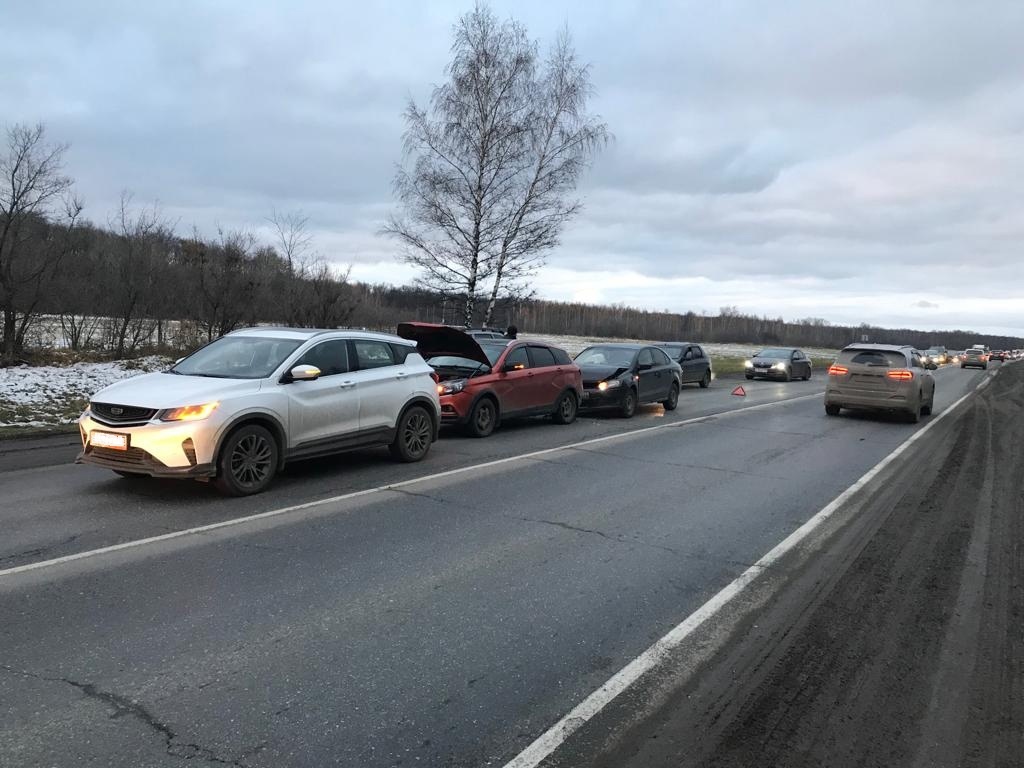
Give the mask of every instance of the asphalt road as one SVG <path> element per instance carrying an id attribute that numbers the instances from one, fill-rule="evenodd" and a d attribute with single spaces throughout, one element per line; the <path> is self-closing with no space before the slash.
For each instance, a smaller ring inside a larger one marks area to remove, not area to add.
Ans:
<path id="1" fill-rule="evenodd" d="M 510 425 L 488 440 L 445 439 L 421 465 L 398 466 L 372 451 L 293 467 L 272 492 L 250 500 L 224 500 L 200 484 L 125 482 L 98 470 L 47 462 L 72 456 L 68 446 L 41 446 L 27 468 L 0 470 L 0 569 L 415 478 L 421 481 L 226 528 L 0 577 L 0 766 L 169 766 L 206 763 L 257 766 L 500 766 L 601 683 L 815 513 L 917 429 L 892 419 L 824 416 L 820 378 L 807 383 L 750 383 L 744 400 L 728 394 L 734 382 L 685 393 L 675 414 L 649 407 L 634 421 L 588 417 L 569 427 L 530 423 Z M 982 373 L 948 368 L 937 372 L 937 411 L 979 383 Z M 693 419 L 684 424 L 515 460 L 516 455 L 621 432 Z M 430 475 L 503 458 L 507 462 L 438 477 Z"/>

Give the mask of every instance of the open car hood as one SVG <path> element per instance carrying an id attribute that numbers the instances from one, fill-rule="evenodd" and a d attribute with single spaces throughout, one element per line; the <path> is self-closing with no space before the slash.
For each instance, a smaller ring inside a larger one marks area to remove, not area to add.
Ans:
<path id="1" fill-rule="evenodd" d="M 401 337 L 416 342 L 419 353 L 426 359 L 441 355 L 450 355 L 466 358 L 490 366 L 490 362 L 478 342 L 471 336 L 456 328 L 437 324 L 417 322 L 408 322 L 397 325 L 397 334 Z"/>

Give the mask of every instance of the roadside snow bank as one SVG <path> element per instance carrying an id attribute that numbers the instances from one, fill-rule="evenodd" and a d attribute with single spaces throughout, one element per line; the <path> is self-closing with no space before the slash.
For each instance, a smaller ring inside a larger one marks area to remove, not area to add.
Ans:
<path id="1" fill-rule="evenodd" d="M 41 427 L 72 423 L 80 414 L 91 395 L 100 389 L 117 381 L 167 367 L 173 362 L 165 357 L 152 356 L 133 360 L 95 363 L 77 363 L 66 366 L 32 366 L 24 365 L 0 369 L 0 427 L 22 426 L 27 427 Z"/>

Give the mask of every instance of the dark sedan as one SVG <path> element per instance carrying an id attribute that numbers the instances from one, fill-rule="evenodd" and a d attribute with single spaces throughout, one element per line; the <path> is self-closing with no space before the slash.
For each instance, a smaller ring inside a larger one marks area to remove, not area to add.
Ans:
<path id="1" fill-rule="evenodd" d="M 667 353 L 671 359 L 675 360 L 682 368 L 681 384 L 697 384 L 702 388 L 707 388 L 710 384 L 712 377 L 712 367 L 710 358 L 699 344 L 688 342 L 663 342 L 656 345 Z"/>
<path id="2" fill-rule="evenodd" d="M 677 407 L 683 369 L 661 349 L 654 346 L 618 343 L 594 345 L 583 350 L 575 359 L 583 374 L 584 397 L 582 408 L 615 408 L 625 419 L 633 416 L 639 404 L 661 402 L 667 411 Z"/>
<path id="3" fill-rule="evenodd" d="M 759 352 L 745 363 L 745 375 L 748 380 L 758 377 L 788 381 L 794 378 L 810 379 L 812 374 L 812 366 L 811 361 L 802 350 L 793 348 L 768 348 Z"/>

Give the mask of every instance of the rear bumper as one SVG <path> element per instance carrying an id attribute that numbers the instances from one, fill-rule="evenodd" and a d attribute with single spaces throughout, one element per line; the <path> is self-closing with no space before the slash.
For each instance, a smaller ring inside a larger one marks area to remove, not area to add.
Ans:
<path id="1" fill-rule="evenodd" d="M 894 395 L 869 393 L 844 390 L 826 391 L 825 400 L 825 405 L 857 410 L 894 411 L 913 411 L 917 404 L 915 400 L 902 395 Z"/>

